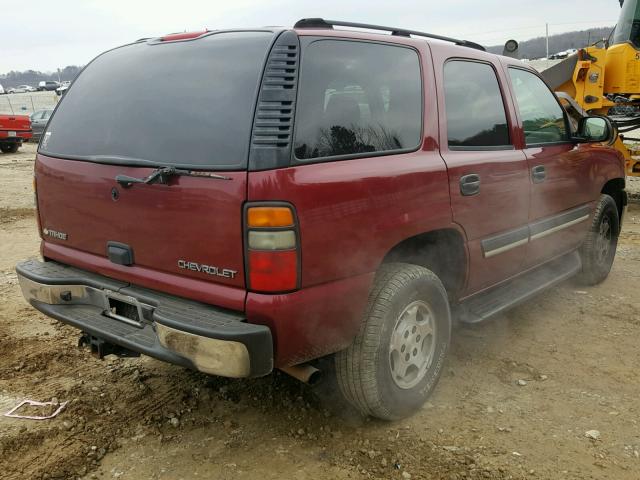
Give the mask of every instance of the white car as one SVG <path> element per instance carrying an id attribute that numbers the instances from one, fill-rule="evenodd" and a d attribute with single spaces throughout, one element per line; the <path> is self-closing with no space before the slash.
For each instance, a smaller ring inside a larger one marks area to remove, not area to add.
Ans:
<path id="1" fill-rule="evenodd" d="M 58 96 L 62 96 L 66 92 L 69 87 L 71 83 L 70 81 L 65 81 L 63 82 L 62 82 L 61 86 L 56 89 L 56 93 Z"/>
<path id="2" fill-rule="evenodd" d="M 0 86 L 0 95 L 3 94 L 5 94 L 6 93 L 3 87 L 2 86 L 1 84 Z"/>
<path id="3" fill-rule="evenodd" d="M 18 85 L 20 86 L 9 88 L 6 93 L 18 93 L 35 92 L 36 90 L 35 88 L 28 85 Z"/>

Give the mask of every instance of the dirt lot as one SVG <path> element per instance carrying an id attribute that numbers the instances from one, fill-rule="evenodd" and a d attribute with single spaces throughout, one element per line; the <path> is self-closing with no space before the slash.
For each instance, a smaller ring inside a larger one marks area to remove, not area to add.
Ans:
<path id="1" fill-rule="evenodd" d="M 639 373 L 640 303 L 635 296 L 640 278 L 640 205 L 631 205 L 611 277 L 599 287 L 583 288 L 570 282 L 493 321 L 455 330 L 452 352 L 444 375 L 431 401 L 414 417 L 398 423 L 386 423 L 333 414 L 308 389 L 280 373 L 252 381 L 234 381 L 210 377 L 148 359 L 96 359 L 76 346 L 78 332 L 43 317 L 27 306 L 21 298 L 13 266 L 18 260 L 37 254 L 38 247 L 31 189 L 34 146 L 28 145 L 15 155 L 0 155 L 0 337 L 0 414 L 22 399 L 70 401 L 67 407 L 56 419 L 41 421 L 0 418 L 0 477 L 4 479 L 78 478 L 161 479 L 366 479 L 629 479 L 640 479 L 640 432 Z M 598 430 L 597 440 L 584 435 L 589 430 Z M 633 182 L 632 189 L 640 191 L 639 182 Z"/>

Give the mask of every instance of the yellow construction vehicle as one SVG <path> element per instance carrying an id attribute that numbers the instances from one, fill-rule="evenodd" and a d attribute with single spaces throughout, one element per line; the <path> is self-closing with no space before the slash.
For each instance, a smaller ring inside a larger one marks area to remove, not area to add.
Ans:
<path id="1" fill-rule="evenodd" d="M 617 127 L 619 135 L 613 145 L 625 156 L 627 175 L 640 176 L 640 144 L 635 145 L 640 139 L 624 135 L 636 129 L 640 137 L 640 0 L 620 0 L 621 10 L 617 25 L 608 39 L 599 41 L 588 47 L 581 49 L 575 54 L 541 73 L 543 77 L 565 103 L 582 113 L 600 114 L 609 116 Z"/>

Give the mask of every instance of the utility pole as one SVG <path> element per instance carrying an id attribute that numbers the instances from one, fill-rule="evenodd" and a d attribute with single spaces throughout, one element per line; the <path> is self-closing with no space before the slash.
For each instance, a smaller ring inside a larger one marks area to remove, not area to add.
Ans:
<path id="1" fill-rule="evenodd" d="M 549 32 L 548 23 L 545 24 L 546 28 L 546 58 L 548 61 L 549 57 Z"/>

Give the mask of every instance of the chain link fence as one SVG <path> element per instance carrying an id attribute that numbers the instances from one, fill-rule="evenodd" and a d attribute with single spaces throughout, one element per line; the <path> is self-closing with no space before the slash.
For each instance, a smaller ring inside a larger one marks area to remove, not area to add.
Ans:
<path id="1" fill-rule="evenodd" d="M 59 99 L 56 93 L 52 91 L 47 91 L 43 92 L 37 92 L 17 94 L 12 94 L 0 95 L 0 114 L 29 115 L 37 110 L 54 108 Z"/>

